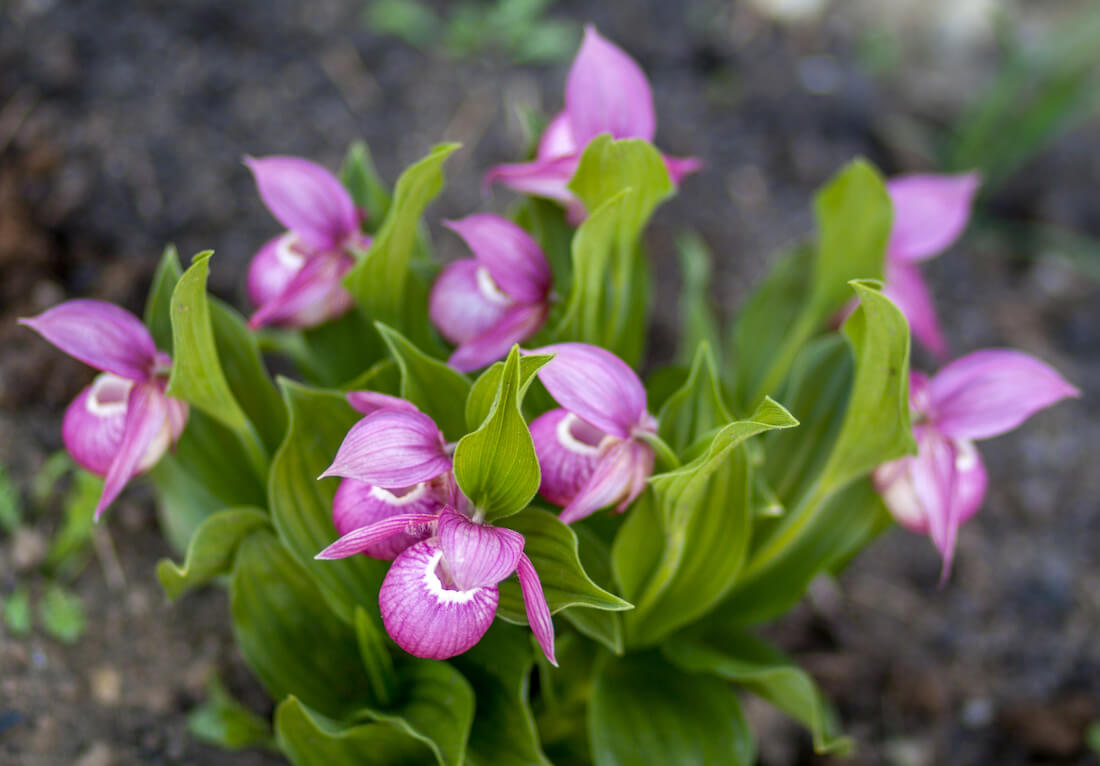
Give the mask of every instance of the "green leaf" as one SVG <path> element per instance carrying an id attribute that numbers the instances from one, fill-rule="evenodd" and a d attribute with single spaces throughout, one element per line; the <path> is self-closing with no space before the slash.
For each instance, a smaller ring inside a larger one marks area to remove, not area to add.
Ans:
<path id="1" fill-rule="evenodd" d="M 234 635 L 240 651 L 273 698 L 280 699 L 292 694 L 323 714 L 336 718 L 351 714 L 371 698 L 369 679 L 363 670 L 355 633 L 349 625 L 330 610 L 310 575 L 296 561 L 273 534 L 259 530 L 243 539 L 237 551 L 230 584 L 230 605 Z"/>
<path id="2" fill-rule="evenodd" d="M 78 595 L 57 584 L 51 584 L 38 605 L 38 615 L 43 627 L 49 635 L 65 644 L 72 644 L 78 641 L 86 630 L 86 620 L 83 602 Z"/>
<path id="3" fill-rule="evenodd" d="M 478 644 L 452 661 L 472 685 L 476 696 L 477 714 L 473 722 L 466 762 L 474 766 L 509 766 L 550 765 L 541 749 L 528 698 L 529 678 L 534 662 L 531 642 L 527 631 L 498 621 L 494 623 Z"/>
<path id="4" fill-rule="evenodd" d="M 442 164 L 460 145 L 451 143 L 438 145 L 424 158 L 407 169 L 398 180 L 390 208 L 366 255 L 345 277 L 344 284 L 371 319 L 383 322 L 423 344 L 431 340 L 430 330 L 423 316 L 425 305 L 410 300 L 410 263 L 415 250 L 419 220 L 426 207 L 442 189 L 444 181 Z"/>
<path id="5" fill-rule="evenodd" d="M 474 431 L 484 424 L 492 409 L 496 399 L 505 362 L 496 362 L 484 371 L 473 384 L 466 402 L 466 426 L 468 431 Z M 519 399 L 523 400 L 538 370 L 552 359 L 552 355 L 542 354 L 527 354 L 520 357 L 520 380 Z"/>
<path id="6" fill-rule="evenodd" d="M 724 401 L 721 385 L 712 353 L 709 346 L 704 342 L 698 346 L 688 379 L 677 391 L 667 398 L 658 415 L 658 435 L 679 455 L 684 454 L 690 446 L 717 428 L 728 424 L 732 419 Z"/>
<path id="7" fill-rule="evenodd" d="M 566 220 L 564 210 L 557 203 L 535 197 L 527 197 L 514 216 L 516 223 L 529 232 L 539 245 L 547 259 L 553 274 L 553 290 L 560 295 L 567 295 L 572 283 L 571 243 L 574 235 L 573 229 Z M 557 322 L 552 313 L 552 319 L 547 324 L 551 326 Z"/>
<path id="8" fill-rule="evenodd" d="M 300 365 L 307 370 L 309 379 L 316 384 L 328 387 L 338 387 L 357 377 L 384 357 L 386 349 L 374 326 L 357 306 L 339 318 L 302 331 L 301 335 L 306 351 L 305 364 Z"/>
<path id="9" fill-rule="evenodd" d="M 386 634 L 377 620 L 372 618 L 362 607 L 357 607 L 354 616 L 354 626 L 364 667 L 369 677 L 378 703 L 383 706 L 391 706 L 397 694 L 398 681 L 390 649 L 393 642 Z"/>
<path id="10" fill-rule="evenodd" d="M 56 576 L 70 577 L 76 575 L 85 564 L 94 533 L 94 519 L 95 509 L 103 489 L 103 479 L 71 464 L 72 468 L 71 483 L 63 498 L 64 522 L 52 539 L 44 563 L 46 571 Z"/>
<path id="11" fill-rule="evenodd" d="M 341 387 L 343 391 L 358 391 L 367 390 L 400 397 L 401 379 L 400 367 L 391 359 L 383 359 L 358 376 Z"/>
<path id="12" fill-rule="evenodd" d="M 177 565 L 168 559 L 161 559 L 157 565 L 157 576 L 169 599 L 173 601 L 192 589 L 208 582 L 213 578 L 227 572 L 232 568 L 233 558 L 240 543 L 244 538 L 256 530 L 270 527 L 270 522 L 266 514 L 254 508 L 236 508 L 218 512 L 207 518 L 197 530 L 191 539 L 183 566 Z"/>
<path id="13" fill-rule="evenodd" d="M 182 274 L 182 270 L 176 247 L 170 243 L 164 250 L 153 279 L 147 299 L 144 314 L 144 322 L 151 334 L 157 348 L 172 355 L 171 297 L 174 289 Z"/>
<path id="14" fill-rule="evenodd" d="M 714 354 L 722 348 L 721 334 L 710 293 L 713 282 L 712 265 L 713 257 L 703 238 L 695 232 L 687 232 L 678 237 L 676 245 L 680 256 L 682 284 L 679 304 L 680 308 L 681 334 L 678 361 L 685 365 L 692 363 L 692 356 L 702 344 L 707 344 Z"/>
<path id="15" fill-rule="evenodd" d="M 344 621 L 352 622 L 356 605 L 362 605 L 377 619 L 378 611 L 376 595 L 388 567 L 387 563 L 363 556 L 320 562 L 313 557 L 339 537 L 332 521 L 332 501 L 340 481 L 336 478 L 316 479 L 331 463 L 347 432 L 361 416 L 352 409 L 340 393 L 307 388 L 282 378 L 281 383 L 290 415 L 290 422 L 286 439 L 273 460 L 269 486 L 271 516 L 280 539 L 297 562 L 318 584 L 326 600 Z"/>
<path id="16" fill-rule="evenodd" d="M 747 633 L 734 631 L 704 634 L 693 630 L 684 635 L 675 636 L 661 647 L 665 656 L 682 670 L 713 675 L 724 680 L 736 683 L 766 700 L 806 726 L 812 733 L 815 752 L 820 755 L 850 756 L 854 742 L 841 734 L 835 715 L 808 674 L 765 642 Z"/>
<path id="17" fill-rule="evenodd" d="M 29 591 L 25 585 L 17 585 L 6 598 L 0 598 L 0 612 L 7 632 L 14 636 L 28 636 L 32 627 L 33 618 L 31 610 Z"/>
<path id="18" fill-rule="evenodd" d="M 270 724 L 234 699 L 215 674 L 211 675 L 207 683 L 207 699 L 188 714 L 188 730 L 199 740 L 225 749 L 236 751 L 253 747 L 274 747 L 274 742 Z"/>
<path id="19" fill-rule="evenodd" d="M 593 212 L 625 189 L 631 189 L 634 193 L 627 204 L 620 224 L 619 245 L 622 252 L 633 252 L 644 228 L 656 207 L 676 192 L 662 155 L 652 145 L 643 139 L 631 138 L 616 140 L 607 134 L 594 138 L 584 150 L 577 170 L 568 188 L 579 197 L 589 212 Z"/>
<path id="20" fill-rule="evenodd" d="M 264 476 L 267 471 L 267 458 L 257 432 L 232 392 L 220 362 L 212 324 L 210 304 L 206 291 L 211 250 L 195 255 L 191 265 L 176 284 L 171 301 L 171 318 L 173 334 L 173 365 L 166 393 L 192 404 L 237 434 L 257 475 Z"/>
<path id="21" fill-rule="evenodd" d="M 355 141 L 350 145 L 340 170 L 340 179 L 349 192 L 357 207 L 368 213 L 366 223 L 369 231 L 374 231 L 379 223 L 385 219 L 392 201 L 389 189 L 376 170 L 368 145 L 365 141 Z"/>
<path id="22" fill-rule="evenodd" d="M 421 766 L 432 761 L 432 754 L 423 743 L 394 727 L 382 723 L 346 724 L 335 721 L 308 708 L 293 695 L 279 704 L 275 714 L 275 729 L 278 746 L 294 766 L 360 766 L 367 763 L 378 766 Z"/>
<path id="23" fill-rule="evenodd" d="M 630 609 L 631 604 L 596 585 L 580 565 L 577 537 L 571 528 L 563 523 L 553 514 L 537 508 L 529 508 L 502 521 L 500 525 L 521 533 L 525 539 L 524 551 L 531 560 L 539 576 L 551 614 L 573 606 L 615 611 Z M 497 614 L 510 622 L 526 624 L 526 615 L 518 580 L 511 578 L 499 584 L 500 598 Z"/>
<path id="24" fill-rule="evenodd" d="M 621 612 L 596 609 L 567 609 L 561 613 L 563 618 L 573 625 L 578 631 L 601 644 L 617 655 L 621 655 L 624 650 L 623 621 Z M 579 546 L 579 557 L 583 569 L 596 584 L 605 590 L 614 587 L 614 579 L 608 546 L 592 531 L 584 525 L 577 525 L 569 528 L 577 535 Z"/>
<path id="25" fill-rule="evenodd" d="M 377 327 L 401 373 L 401 396 L 414 404 L 423 412 L 433 418 L 448 440 L 456 440 L 466 433 L 463 404 L 469 395 L 472 385 L 466 376 L 443 363 L 425 354 L 399 332 L 379 322 Z"/>
<path id="26" fill-rule="evenodd" d="M 595 766 L 635 766 L 642 763 L 706 766 L 721 764 L 732 766 L 751 766 L 755 761 L 755 743 L 732 689 L 724 682 L 706 675 L 685 673 L 672 666 L 658 653 L 650 652 L 609 659 L 596 674 L 588 716 L 588 729 Z"/>
<path id="27" fill-rule="evenodd" d="M 541 481 L 541 473 L 533 442 L 521 409 L 520 348 L 515 344 L 507 358 L 492 407 L 480 428 L 460 439 L 454 453 L 454 475 L 459 486 L 478 512 L 490 521 L 509 516 L 525 508 L 537 492 Z"/>
<path id="28" fill-rule="evenodd" d="M 732 351 L 735 371 L 733 397 L 736 412 L 748 412 L 766 395 L 773 393 L 786 375 L 799 352 L 850 299 L 848 284 L 853 279 L 882 278 L 886 245 L 892 221 L 892 207 L 881 176 L 869 163 L 857 159 L 836 175 L 815 197 L 814 210 L 819 234 L 816 249 L 800 248 L 781 261 L 746 305 L 734 327 Z"/>

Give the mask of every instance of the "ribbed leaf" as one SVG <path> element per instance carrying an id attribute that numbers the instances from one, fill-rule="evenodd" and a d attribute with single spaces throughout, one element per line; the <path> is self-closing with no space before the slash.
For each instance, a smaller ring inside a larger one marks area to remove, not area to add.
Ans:
<path id="1" fill-rule="evenodd" d="M 174 600 L 190 590 L 206 583 L 216 576 L 227 573 L 232 567 L 234 555 L 242 540 L 256 530 L 270 527 L 270 521 L 266 514 L 255 508 L 236 508 L 218 512 L 207 518 L 198 528 L 190 542 L 184 564 L 180 566 L 167 559 L 159 560 L 157 567 L 157 576 L 169 599 Z"/>
<path id="2" fill-rule="evenodd" d="M 326 717 L 307 707 L 294 696 L 290 696 L 278 706 L 275 716 L 275 728 L 278 746 L 294 766 L 395 766 L 421 766 L 434 760 L 430 751 L 423 743 L 406 733 L 384 723 L 344 724 Z"/>

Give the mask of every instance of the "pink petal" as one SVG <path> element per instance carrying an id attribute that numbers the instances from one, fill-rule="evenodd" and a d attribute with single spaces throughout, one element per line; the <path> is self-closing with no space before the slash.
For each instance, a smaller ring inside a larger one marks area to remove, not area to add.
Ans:
<path id="1" fill-rule="evenodd" d="M 577 199 L 567 187 L 576 171 L 580 156 L 578 152 L 570 155 L 537 160 L 533 162 L 495 165 L 485 176 L 483 184 L 486 188 L 498 182 L 516 191 L 553 200 L 565 205 L 577 203 Z"/>
<path id="2" fill-rule="evenodd" d="M 568 524 L 584 518 L 598 510 L 616 504 L 618 510 L 623 511 L 643 489 L 647 478 L 652 472 L 654 457 L 652 449 L 646 445 L 630 440 L 617 443 L 601 457 L 588 481 L 559 516 L 561 521 Z"/>
<path id="3" fill-rule="evenodd" d="M 601 444 L 607 436 L 566 409 L 555 409 L 543 414 L 530 423 L 530 430 L 541 471 L 540 494 L 552 503 L 563 507 L 569 504 L 585 485 L 593 473 L 602 453 Z"/>
<path id="4" fill-rule="evenodd" d="M 622 50 L 599 35 L 592 25 L 585 27 L 584 39 L 567 78 L 565 101 L 573 136 L 578 147 L 585 147 L 591 139 L 603 133 L 610 133 L 615 139 L 637 137 L 651 142 L 655 134 L 656 125 L 651 88 L 643 72 L 636 62 Z"/>
<path id="5" fill-rule="evenodd" d="M 987 473 L 980 454 L 972 442 L 955 440 L 953 444 L 955 451 L 955 466 L 956 474 L 954 504 L 954 513 L 960 525 L 974 516 L 981 506 L 985 496 L 988 480 Z"/>
<path id="6" fill-rule="evenodd" d="M 154 464 L 167 448 L 170 439 L 166 398 L 154 384 L 140 384 L 132 387 L 129 393 L 126 406 L 126 418 L 122 439 L 117 453 L 106 474 L 103 491 L 96 507 L 95 516 L 97 520 L 118 495 L 133 476 Z"/>
<path id="7" fill-rule="evenodd" d="M 550 612 L 538 575 L 531 561 L 525 554 L 521 554 L 518 562 L 517 573 L 529 623 L 534 634 L 548 661 L 554 666 L 558 665 L 554 652 L 554 629 Z"/>
<path id="8" fill-rule="evenodd" d="M 556 115 L 547 125 L 540 139 L 536 154 L 536 160 L 545 160 L 559 158 L 577 153 L 578 148 L 573 136 L 567 112 L 563 110 Z"/>
<path id="9" fill-rule="evenodd" d="M 541 381 L 559 404 L 600 430 L 622 439 L 629 438 L 633 429 L 640 424 L 646 412 L 646 393 L 641 381 L 631 368 L 615 355 L 599 347 L 581 343 L 563 343 L 544 347 L 531 352 L 554 354 L 555 358 L 539 370 L 538 374 Z"/>
<path id="10" fill-rule="evenodd" d="M 486 586 L 464 591 L 448 587 L 440 578 L 440 562 L 444 552 L 433 538 L 413 545 L 397 557 L 383 582 L 379 595 L 380 610 L 386 631 L 401 648 L 415 656 L 432 659 L 446 659 L 465 652 L 477 643 L 492 624 L 499 599 L 497 586 Z"/>
<path id="11" fill-rule="evenodd" d="M 262 158 L 246 157 L 245 162 L 253 173 L 261 197 L 272 214 L 288 229 L 296 234 L 306 248 L 312 250 L 327 250 L 341 247 L 346 239 L 359 230 L 359 218 L 352 198 L 336 177 L 322 166 L 301 158 L 285 156 L 273 156 Z"/>
<path id="12" fill-rule="evenodd" d="M 981 439 L 999 435 L 1019 425 L 1031 415 L 1064 398 L 1078 396 L 1080 392 L 1048 365 L 1024 353 L 1010 350 L 985 350 L 972 353 L 949 364 L 932 378 L 930 386 L 931 408 L 930 416 L 945 435 L 959 439 Z"/>
<path id="13" fill-rule="evenodd" d="M 513 345 L 523 342 L 536 333 L 546 320 L 548 308 L 544 303 L 516 305 L 506 311 L 495 324 L 480 335 L 460 345 L 448 360 L 450 366 L 462 372 L 467 372 L 479 369 L 505 357 Z"/>
<path id="14" fill-rule="evenodd" d="M 494 527 L 474 522 L 450 508 L 445 508 L 440 515 L 438 529 L 438 539 L 443 552 L 443 565 L 455 587 L 461 590 L 472 590 L 479 587 L 494 586 L 514 572 L 523 549 L 524 539 L 522 535 L 510 529 Z"/>
<path id="15" fill-rule="evenodd" d="M 126 405 L 133 382 L 109 373 L 103 373 L 90 385 L 84 388 L 66 410 L 62 427 L 62 438 L 67 450 L 77 464 L 97 476 L 106 476 L 122 442 L 126 418 Z"/>
<path id="16" fill-rule="evenodd" d="M 273 301 L 284 292 L 294 277 L 301 269 L 309 252 L 302 250 L 295 235 L 291 232 L 284 233 L 268 241 L 253 257 L 249 265 L 247 279 L 247 288 L 248 296 L 252 304 L 258 307 Z"/>
<path id="17" fill-rule="evenodd" d="M 914 490 L 924 512 L 928 533 L 943 559 L 943 578 L 945 579 L 952 562 L 959 521 L 953 503 L 955 492 L 955 453 L 949 441 L 931 427 L 918 426 L 913 430 L 919 451 L 910 468 Z"/>
<path id="18" fill-rule="evenodd" d="M 926 284 L 917 267 L 911 264 L 898 262 L 887 262 L 886 277 L 883 293 L 894 302 L 907 319 L 913 336 L 938 357 L 943 360 L 948 354 L 948 347 L 939 325 L 932 299 Z"/>
<path id="19" fill-rule="evenodd" d="M 487 268 L 493 280 L 506 295 L 519 302 L 532 303 L 544 300 L 551 286 L 552 275 L 544 255 L 535 240 L 523 229 L 514 223 L 500 216 L 489 214 L 475 214 L 462 219 L 444 222 L 444 225 L 456 232 L 466 243 L 475 256 L 479 264 Z"/>
<path id="20" fill-rule="evenodd" d="M 388 409 L 378 411 L 362 419 L 351 428 L 340 447 L 332 464 L 320 477 L 337 476 L 355 479 L 386 488 L 404 488 L 430 480 L 451 470 L 451 461 L 446 452 L 442 435 L 431 417 L 419 412 Z"/>
<path id="21" fill-rule="evenodd" d="M 351 391 L 346 394 L 347 401 L 355 409 L 363 414 L 368 415 L 383 409 L 395 409 L 409 411 L 418 411 L 417 407 L 410 402 L 401 398 L 371 391 Z"/>
<path id="22" fill-rule="evenodd" d="M 927 375 L 919 371 L 910 369 L 910 381 L 909 401 L 911 411 L 922 415 L 928 415 L 931 405 L 930 380 Z"/>
<path id="23" fill-rule="evenodd" d="M 402 490 L 391 491 L 353 479 L 344 479 L 337 490 L 333 503 L 333 521 L 338 533 L 342 536 L 384 520 L 401 515 L 435 515 L 443 505 L 430 483 L 421 483 Z M 381 541 L 368 546 L 361 551 L 370 557 L 382 560 L 392 560 L 405 549 L 430 535 L 432 530 L 428 526 L 399 532 Z"/>
<path id="24" fill-rule="evenodd" d="M 340 252 L 328 252 L 305 258 L 302 266 L 288 283 L 283 291 L 260 307 L 249 320 L 249 327 L 254 329 L 273 324 L 302 328 L 315 326 L 346 313 L 353 305 L 353 298 L 342 284 L 342 278 L 351 268 L 355 261 L 348 255 Z"/>
<path id="25" fill-rule="evenodd" d="M 972 201 L 981 181 L 977 172 L 958 175 L 917 174 L 893 178 L 886 183 L 894 210 L 894 220 L 888 246 L 889 257 L 895 261 L 908 262 L 929 258 L 942 252 L 960 236 L 968 223 Z"/>
<path id="26" fill-rule="evenodd" d="M 29 319 L 19 319 L 20 323 L 30 327 L 67 354 L 93 367 L 134 381 L 143 382 L 150 378 L 156 365 L 156 349 L 151 335 L 138 318 L 118 306 L 97 300 L 79 299 L 65 302 Z"/>
<path id="27" fill-rule="evenodd" d="M 318 553 L 315 558 L 321 560 L 328 560 L 344 558 L 361 553 L 368 554 L 395 536 L 411 535 L 420 538 L 431 534 L 433 526 L 438 518 L 438 514 L 434 513 L 405 513 L 383 518 L 367 526 L 357 528 L 347 533 Z"/>
<path id="28" fill-rule="evenodd" d="M 511 299 L 497 288 L 487 270 L 473 258 L 456 260 L 443 269 L 433 286 L 429 302 L 429 315 L 433 324 L 444 338 L 456 345 L 470 341 L 482 334 L 498 322 L 512 304 Z"/>
<path id="29" fill-rule="evenodd" d="M 703 164 L 700 158 L 693 157 L 681 158 L 664 155 L 664 160 L 671 179 L 674 185 L 679 186 L 684 177 L 696 172 L 701 169 Z"/>

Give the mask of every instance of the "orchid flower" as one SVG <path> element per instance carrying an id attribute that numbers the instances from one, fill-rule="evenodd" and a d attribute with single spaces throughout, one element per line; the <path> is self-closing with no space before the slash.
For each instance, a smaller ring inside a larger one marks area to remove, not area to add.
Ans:
<path id="1" fill-rule="evenodd" d="M 910 405 L 915 417 L 914 434 L 919 454 L 889 462 L 875 469 L 872 481 L 897 522 L 916 532 L 929 535 L 943 558 L 943 580 L 949 575 L 958 528 L 979 510 L 987 485 L 986 469 L 972 441 L 993 437 L 1015 428 L 1030 416 L 1064 398 L 1079 395 L 1078 390 L 1063 379 L 1056 370 L 1024 353 L 1008 350 L 988 350 L 972 353 L 947 365 L 931 379 L 916 371 L 910 374 Z"/>
<path id="2" fill-rule="evenodd" d="M 403 650 L 422 658 L 445 659 L 465 652 L 481 640 L 494 619 L 499 600 L 497 584 L 515 572 L 518 577 L 530 625 L 547 658 L 554 664 L 554 631 L 549 609 L 534 565 L 523 552 L 525 540 L 518 532 L 485 524 L 454 509 L 468 504 L 453 484 L 451 459 L 444 438 L 432 419 L 407 402 L 383 395 L 356 392 L 352 404 L 372 412 L 350 429 L 333 462 L 322 476 L 345 476 L 334 503 L 334 522 L 342 536 L 316 556 L 320 559 L 342 558 L 360 553 L 393 562 L 380 588 L 379 603 L 385 630 Z"/>
<path id="3" fill-rule="evenodd" d="M 479 214 L 445 224 L 463 238 L 475 257 L 460 259 L 448 265 L 435 282 L 430 297 L 429 315 L 434 325 L 446 339 L 458 346 L 448 362 L 459 371 L 466 372 L 483 367 L 503 357 L 514 344 L 524 341 L 536 332 L 546 320 L 549 309 L 552 274 L 541 249 L 526 231 L 510 221 L 495 215 Z"/>
<path id="4" fill-rule="evenodd" d="M 20 320 L 67 354 L 101 371 L 100 375 L 76 397 L 64 413 L 62 440 L 75 463 L 106 480 L 94 514 L 97 520 L 132 478 L 152 467 L 170 446 L 177 442 L 189 417 L 187 403 L 164 394 L 172 359 L 156 349 L 152 336 L 138 318 L 122 308 L 100 301 L 83 299 L 67 301 L 33 318 Z"/>
<path id="5" fill-rule="evenodd" d="M 354 263 L 354 253 L 369 248 L 370 240 L 360 229 L 361 216 L 350 195 L 337 178 L 324 168 L 304 159 L 285 156 L 273 156 L 262 158 L 246 158 L 245 162 L 253 173 L 261 198 L 273 216 L 288 230 L 265 244 L 253 258 L 249 267 L 247 282 L 249 297 L 258 308 L 248 322 L 253 329 L 273 324 L 295 327 L 311 327 L 344 314 L 353 306 L 353 298 L 342 285 L 342 279 Z"/>
<path id="6" fill-rule="evenodd" d="M 612 504 L 621 513 L 642 491 L 654 468 L 655 452 L 644 440 L 644 434 L 656 433 L 656 420 L 647 410 L 646 392 L 640 380 L 630 367 L 615 355 L 599 347 L 581 343 L 564 343 L 545 347 L 529 352 L 556 356 L 536 373 L 548 391 L 562 407 L 543 414 L 531 423 L 530 430 L 542 473 L 540 492 L 550 502 L 564 506 L 560 519 L 567 524 L 576 521 Z"/>
<path id="7" fill-rule="evenodd" d="M 566 207 L 571 221 L 578 222 L 585 216 L 583 204 L 567 187 L 575 173 L 584 149 L 592 139 L 606 132 L 616 139 L 639 138 L 652 142 L 657 131 L 652 91 L 643 71 L 629 55 L 600 35 L 592 25 L 585 27 L 584 39 L 568 75 L 565 93 L 565 108 L 550 121 L 542 136 L 533 162 L 499 165 L 491 169 L 484 180 L 487 186 L 498 181 L 517 191 L 554 200 Z M 699 169 L 702 163 L 696 158 L 664 157 L 672 181 L 678 185 L 683 177 Z"/>
<path id="8" fill-rule="evenodd" d="M 886 182 L 894 211 L 894 220 L 887 247 L 884 294 L 894 302 L 907 318 L 914 337 L 941 359 L 948 355 L 947 345 L 940 327 L 929 290 L 916 265 L 943 252 L 961 235 L 969 220 L 971 203 L 981 180 L 976 172 L 958 175 L 919 174 L 897 177 Z"/>

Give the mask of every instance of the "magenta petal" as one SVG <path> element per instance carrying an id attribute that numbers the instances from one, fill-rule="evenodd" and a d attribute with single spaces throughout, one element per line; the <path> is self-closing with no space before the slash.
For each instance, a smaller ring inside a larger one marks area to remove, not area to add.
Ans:
<path id="1" fill-rule="evenodd" d="M 563 156 L 537 160 L 533 162 L 504 164 L 493 166 L 486 175 L 483 182 L 486 187 L 498 182 L 512 189 L 529 195 L 551 199 L 565 205 L 577 202 L 576 198 L 567 187 L 576 171 L 581 156 L 577 153 Z"/>
<path id="2" fill-rule="evenodd" d="M 368 415 L 383 409 L 395 409 L 409 411 L 418 411 L 417 407 L 407 400 L 398 397 L 371 391 L 350 391 L 346 395 L 348 403 L 359 412 Z"/>
<path id="3" fill-rule="evenodd" d="M 681 158 L 665 155 L 663 158 L 673 184 L 679 186 L 684 177 L 696 172 L 701 169 L 703 164 L 700 158 L 693 157 Z"/>
<path id="4" fill-rule="evenodd" d="M 632 492 L 637 484 L 635 458 L 632 441 L 621 441 L 602 455 L 589 479 L 581 490 L 563 510 L 558 518 L 564 523 L 569 524 L 579 520 L 603 508 L 618 504 Z"/>
<path id="5" fill-rule="evenodd" d="M 272 214 L 288 229 L 295 233 L 309 250 L 326 250 L 341 247 L 347 238 L 359 230 L 359 221 L 353 200 L 338 179 L 322 166 L 301 158 L 285 156 L 273 156 L 262 158 L 246 158 L 245 163 L 253 173 L 261 197 Z"/>
<path id="6" fill-rule="evenodd" d="M 529 624 L 548 661 L 555 666 L 557 666 L 554 650 L 554 628 L 549 608 L 537 573 L 531 561 L 525 554 L 521 554 L 518 561 L 517 572 Z"/>
<path id="7" fill-rule="evenodd" d="M 460 345 L 448 360 L 450 366 L 462 372 L 474 371 L 505 357 L 513 345 L 524 341 L 536 333 L 546 320 L 547 308 L 543 303 L 516 305 L 506 311 L 497 322 L 482 334 Z"/>
<path id="8" fill-rule="evenodd" d="M 945 435 L 958 439 L 981 439 L 999 435 L 1017 426 L 1033 414 L 1064 398 L 1079 395 L 1079 391 L 1048 365 L 1024 353 L 1010 350 L 985 350 L 972 353 L 953 362 L 942 369 L 932 378 L 930 386 L 931 409 L 930 416 Z"/>
<path id="9" fill-rule="evenodd" d="M 362 419 L 351 428 L 340 447 L 332 464 L 321 476 L 338 476 L 355 479 L 386 488 L 404 488 L 427 481 L 451 470 L 451 461 L 446 452 L 442 436 L 433 420 L 421 412 L 387 409 L 378 411 Z"/>
<path id="10" fill-rule="evenodd" d="M 409 534 L 420 538 L 431 533 L 431 526 L 438 520 L 437 513 L 403 513 L 383 518 L 367 526 L 353 529 L 328 546 L 315 556 L 316 559 L 325 560 L 344 558 L 361 553 L 370 555 L 370 551 L 385 543 L 395 536 L 403 536 Z"/>
<path id="11" fill-rule="evenodd" d="M 391 491 L 353 479 L 344 479 L 337 490 L 333 502 L 333 521 L 338 533 L 342 536 L 384 520 L 401 515 L 426 515 L 436 513 L 443 506 L 430 484 L 422 483 L 406 489 Z M 392 560 L 405 549 L 432 534 L 430 526 L 396 532 L 387 538 L 364 548 L 362 552 L 371 557 L 382 560 Z"/>
<path id="12" fill-rule="evenodd" d="M 92 473 L 102 477 L 106 475 L 121 445 L 126 419 L 126 405 L 133 382 L 109 373 L 103 373 L 90 385 L 84 388 L 66 410 L 62 427 L 62 438 L 67 450 L 77 464 Z"/>
<path id="13" fill-rule="evenodd" d="M 646 393 L 641 381 L 631 368 L 615 355 L 599 347 L 581 343 L 563 343 L 544 347 L 530 352 L 554 354 L 555 358 L 538 371 L 539 378 L 560 405 L 602 431 L 623 439 L 629 438 L 633 429 L 640 424 L 646 411 Z"/>
<path id="14" fill-rule="evenodd" d="M 143 382 L 151 377 L 156 361 L 156 349 L 151 335 L 139 319 L 129 312 L 115 305 L 101 301 L 77 298 L 58 305 L 33 318 L 19 319 L 20 323 L 30 327 L 67 354 L 93 367 L 134 381 Z"/>
<path id="15" fill-rule="evenodd" d="M 458 345 L 474 339 L 496 324 L 512 304 L 511 299 L 499 290 L 486 269 L 473 258 L 465 258 L 450 263 L 438 276 L 432 288 L 429 301 L 429 316 L 434 326 L 449 342 Z"/>
<path id="16" fill-rule="evenodd" d="M 489 214 L 475 214 L 462 219 L 444 222 L 444 225 L 456 232 L 466 243 L 475 256 L 479 264 L 487 268 L 493 280 L 505 294 L 516 301 L 530 303 L 542 301 L 546 296 L 551 286 L 552 276 L 544 255 L 535 240 L 523 229 L 514 223 L 500 216 Z"/>
<path id="17" fill-rule="evenodd" d="M 114 500 L 133 476 L 155 463 L 168 447 L 169 437 L 167 399 L 154 384 L 137 384 L 130 389 L 126 405 L 126 418 L 122 439 L 117 453 L 106 474 L 103 491 L 96 507 L 95 515 L 96 520 Z"/>
<path id="18" fill-rule="evenodd" d="M 305 258 L 302 267 L 287 284 L 284 290 L 259 308 L 249 319 L 249 326 L 253 329 L 273 324 L 305 328 L 317 325 L 346 313 L 354 303 L 352 296 L 342 285 L 342 279 L 355 262 L 346 253 L 328 252 Z"/>
<path id="19" fill-rule="evenodd" d="M 907 319 L 913 336 L 937 356 L 942 359 L 948 355 L 948 348 L 937 318 L 934 305 L 926 284 L 917 267 L 907 263 L 887 262 L 886 277 L 883 293 L 894 302 Z"/>
<path id="20" fill-rule="evenodd" d="M 956 478 L 953 502 L 955 515 L 960 525 L 973 517 L 980 508 L 985 496 L 988 480 L 986 470 L 980 454 L 972 442 L 955 440 L 953 444 L 955 452 L 955 464 Z"/>
<path id="21" fill-rule="evenodd" d="M 556 505 L 567 506 L 586 484 L 593 472 L 602 452 L 600 446 L 606 435 L 565 409 L 555 409 L 541 415 L 531 422 L 530 430 L 541 471 L 540 495 Z"/>
<path id="22" fill-rule="evenodd" d="M 547 125 L 540 139 L 536 154 L 536 160 L 545 160 L 558 158 L 574 154 L 578 148 L 573 136 L 568 114 L 563 110 L 556 115 Z"/>
<path id="23" fill-rule="evenodd" d="M 294 277 L 301 269 L 308 254 L 300 250 L 295 235 L 291 232 L 285 232 L 266 243 L 250 261 L 247 277 L 247 290 L 249 299 L 253 305 L 260 307 L 274 300 L 285 291 Z"/>
<path id="24" fill-rule="evenodd" d="M 930 386 L 930 380 L 927 375 L 919 371 L 911 369 L 909 382 L 910 386 L 909 395 L 910 410 L 925 416 L 930 410 L 931 403 Z"/>
<path id="25" fill-rule="evenodd" d="M 615 139 L 636 137 L 652 141 L 656 128 L 652 93 L 648 81 L 638 64 L 622 50 L 601 36 L 592 25 L 588 25 L 579 51 L 572 65 L 566 83 L 565 102 L 573 137 L 578 147 L 585 147 L 591 139 L 603 133 L 610 133 Z"/>
<path id="26" fill-rule="evenodd" d="M 476 523 L 451 508 L 445 508 L 440 515 L 437 535 L 443 552 L 444 566 L 454 585 L 461 590 L 470 590 L 485 586 L 493 586 L 514 572 L 524 545 L 524 536 L 512 530 Z"/>
<path id="27" fill-rule="evenodd" d="M 495 585 L 466 590 L 457 590 L 446 586 L 440 578 L 439 566 L 443 552 L 434 538 L 413 545 L 397 557 L 386 576 L 379 592 L 379 603 L 385 630 L 401 648 L 415 656 L 432 659 L 446 659 L 465 652 L 477 643 L 492 624 L 500 596 Z"/>
<path id="28" fill-rule="evenodd" d="M 908 262 L 929 258 L 942 252 L 956 240 L 965 228 L 969 219 L 972 201 L 981 182 L 977 172 L 958 175 L 921 174 L 898 177 L 887 181 L 887 187 L 894 209 L 894 219 L 887 251 L 891 259 Z"/>

